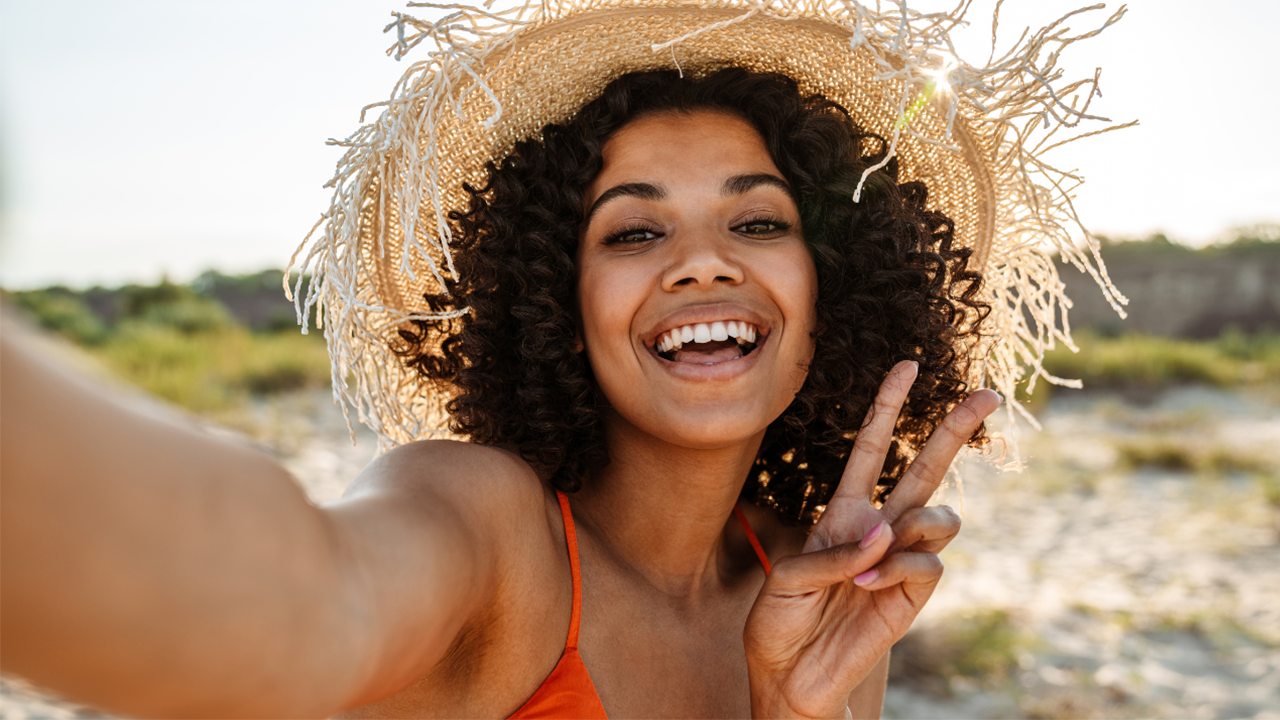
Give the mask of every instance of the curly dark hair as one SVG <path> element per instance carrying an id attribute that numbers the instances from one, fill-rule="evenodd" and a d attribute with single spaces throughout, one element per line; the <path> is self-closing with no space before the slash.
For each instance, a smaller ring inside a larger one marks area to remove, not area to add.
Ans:
<path id="1" fill-rule="evenodd" d="M 584 191 L 602 169 L 602 146 L 616 131 L 637 118 L 664 112 L 719 111 L 743 118 L 761 134 L 774 161 L 795 192 L 805 238 L 815 261 L 819 281 L 815 351 L 804 385 L 786 411 L 769 426 L 742 495 L 794 523 L 812 523 L 832 495 L 861 424 L 887 371 L 899 360 L 918 360 L 919 374 L 899 421 L 879 485 L 880 499 L 889 493 L 926 438 L 966 393 L 966 359 L 955 351 L 961 336 L 975 334 L 990 308 L 979 299 L 981 274 L 967 268 L 971 250 L 953 246 L 953 221 L 926 208 L 927 188 L 920 182 L 899 182 L 896 159 L 870 175 L 858 204 L 851 199 L 864 169 L 884 158 L 884 138 L 862 131 L 844 108 L 818 95 L 804 96 L 791 78 L 727 67 L 695 80 L 670 71 L 632 73 L 618 78 L 568 122 L 545 126 L 539 137 L 522 141 L 506 156 L 488 164 L 484 187 L 464 186 L 471 199 L 467 212 L 452 212 L 459 281 L 425 299 L 435 311 L 471 307 L 464 319 L 419 322 L 400 332 L 396 352 L 442 392 L 450 394 L 451 429 L 476 441 L 513 448 L 564 492 L 573 492 L 609 459 L 592 373 L 576 337 L 576 251 L 584 215 Z M 981 427 L 970 441 L 986 440 Z"/>

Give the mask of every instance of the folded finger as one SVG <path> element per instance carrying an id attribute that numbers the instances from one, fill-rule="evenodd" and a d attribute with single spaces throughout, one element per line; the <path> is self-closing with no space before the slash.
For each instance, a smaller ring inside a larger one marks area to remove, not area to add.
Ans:
<path id="1" fill-rule="evenodd" d="M 840 544 L 824 549 L 781 558 L 773 566 L 766 581 L 765 590 L 771 594 L 784 596 L 807 594 L 849 580 L 871 568 L 883 560 L 894 539 L 893 531 L 888 523 L 882 522 L 874 527 L 862 541 Z"/>
<path id="2" fill-rule="evenodd" d="M 909 549 L 919 552 L 938 553 L 948 545 L 950 541 L 956 537 L 961 527 L 961 519 L 958 513 L 949 506 L 940 505 L 908 509 L 892 523 L 896 539 L 889 552 L 893 553 Z"/>
<path id="3" fill-rule="evenodd" d="M 1004 400 L 994 390 L 982 389 L 972 394 L 963 402 L 950 412 L 930 437 L 885 503 L 884 512 L 889 518 L 896 518 L 908 509 L 924 506 L 941 482 L 956 455 L 981 424 Z"/>
<path id="4" fill-rule="evenodd" d="M 918 363 L 914 361 L 902 361 L 895 365 L 887 375 L 878 392 L 859 432 L 834 497 L 853 496 L 865 501 L 871 498 L 881 473 L 899 415 L 918 372 Z"/>
<path id="5" fill-rule="evenodd" d="M 890 556 L 875 567 L 857 575 L 854 579 L 854 583 L 863 589 L 875 591 L 901 584 L 913 587 L 903 589 L 912 597 L 919 597 L 923 590 L 930 594 L 943 574 L 943 565 L 938 555 L 934 553 L 901 552 Z"/>

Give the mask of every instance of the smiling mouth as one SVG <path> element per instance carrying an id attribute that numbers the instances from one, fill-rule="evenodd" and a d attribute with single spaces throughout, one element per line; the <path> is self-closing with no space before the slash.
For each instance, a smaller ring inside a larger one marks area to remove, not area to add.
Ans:
<path id="1" fill-rule="evenodd" d="M 710 323 L 700 323 L 674 328 L 658 336 L 655 342 L 654 349 L 661 358 L 674 362 L 710 365 L 739 359 L 753 352 L 764 339 L 763 334 L 752 324 L 740 321 L 718 321 Z"/>

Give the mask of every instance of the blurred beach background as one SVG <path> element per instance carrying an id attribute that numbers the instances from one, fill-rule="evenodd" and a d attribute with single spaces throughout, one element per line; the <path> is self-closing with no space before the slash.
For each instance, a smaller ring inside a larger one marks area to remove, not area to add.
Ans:
<path id="1" fill-rule="evenodd" d="M 1235 0 L 1208 6 L 1181 0 L 1138 0 L 1121 23 L 1069 50 L 1068 68 L 1082 77 L 1103 66 L 1100 113 L 1142 126 L 1063 148 L 1062 166 L 1083 168 L 1090 181 L 1077 192 L 1077 210 L 1097 235 L 1114 282 L 1132 300 L 1121 320 L 1087 277 L 1068 265 L 1059 268 L 1074 304 L 1070 317 L 1078 352 L 1059 346 L 1046 359 L 1049 373 L 1084 380 L 1083 391 L 1040 384 L 1025 402 L 1044 428 L 998 418 L 996 428 L 1016 442 L 1027 469 L 1010 473 L 978 459 L 961 464 L 962 481 L 938 497 L 963 512 L 965 529 L 944 555 L 948 571 L 925 613 L 894 652 L 887 718 L 1280 718 L 1280 179 L 1280 136 L 1272 127 L 1280 110 L 1271 82 L 1279 68 L 1268 34 L 1280 25 L 1280 4 Z M 0 279 L 5 301 L 50 333 L 49 350 L 106 381 L 139 388 L 218 433 L 232 433 L 280 458 L 316 502 L 333 501 L 376 451 L 373 435 L 357 425 L 352 436 L 332 400 L 322 334 L 301 335 L 280 287 L 286 258 L 328 202 L 324 184 L 341 152 L 323 142 L 356 129 L 360 106 L 384 98 L 404 68 L 381 53 L 394 39 L 380 33 L 395 5 L 353 2 L 173 4 L 124 0 L 118 3 L 0 4 Z M 0 718 L 101 716 L 97 711 L 48 697 L 16 677 L 0 679 Z M 1078 2 L 1007 3 L 1000 28 L 1006 46 L 1025 25 L 1052 21 Z M 960 55 L 986 58 L 991 4 L 977 2 Z M 1071 23 L 1078 31 L 1099 26 L 1115 5 Z"/>

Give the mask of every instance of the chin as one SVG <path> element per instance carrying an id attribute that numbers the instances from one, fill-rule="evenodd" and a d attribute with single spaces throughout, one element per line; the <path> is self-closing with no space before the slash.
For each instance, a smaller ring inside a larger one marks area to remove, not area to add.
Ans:
<path id="1" fill-rule="evenodd" d="M 698 450 L 719 449 L 749 442 L 758 442 L 762 433 L 780 413 L 764 416 L 757 412 L 748 411 L 741 408 L 716 408 L 681 412 L 678 419 L 672 418 L 656 424 L 660 427 L 642 428 L 658 438 L 675 446 Z"/>

